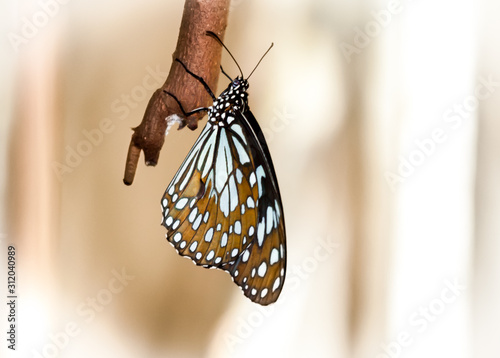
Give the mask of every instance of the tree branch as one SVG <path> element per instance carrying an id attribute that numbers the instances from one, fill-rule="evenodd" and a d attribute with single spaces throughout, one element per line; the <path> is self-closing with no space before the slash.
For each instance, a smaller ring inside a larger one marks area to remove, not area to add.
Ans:
<path id="1" fill-rule="evenodd" d="M 201 84 L 183 70 L 185 69 L 174 59 L 179 58 L 190 70 L 203 78 L 214 92 L 218 80 L 222 47 L 214 39 L 206 35 L 206 31 L 214 31 L 222 40 L 227 24 L 227 18 L 230 0 L 186 0 L 176 49 L 172 57 L 172 63 L 169 74 L 163 86 L 154 92 L 148 104 L 141 124 L 135 128 L 130 143 L 123 182 L 127 185 L 132 185 L 141 151 L 144 151 L 146 165 L 155 166 L 158 162 L 160 151 L 164 142 L 167 125 L 172 124 L 180 119 L 179 130 L 186 126 L 192 130 L 197 128 L 199 120 L 203 118 L 204 113 L 193 114 L 189 118 L 185 118 L 175 99 L 163 92 L 173 93 L 179 100 L 187 111 L 200 107 L 208 107 L 212 100 Z"/>

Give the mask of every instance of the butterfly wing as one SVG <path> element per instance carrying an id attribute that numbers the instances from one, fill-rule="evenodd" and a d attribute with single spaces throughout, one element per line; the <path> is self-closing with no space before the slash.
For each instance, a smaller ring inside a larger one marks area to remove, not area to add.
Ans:
<path id="1" fill-rule="evenodd" d="M 251 242 L 232 266 L 230 271 L 236 283 L 242 288 L 245 295 L 255 302 L 265 305 L 275 302 L 278 298 L 284 283 L 286 267 L 286 236 L 284 219 L 280 193 L 274 168 L 267 144 L 259 125 L 249 109 L 242 113 L 243 120 L 241 124 L 247 134 L 248 145 L 246 149 L 252 158 L 252 170 L 248 175 L 250 187 L 257 187 L 256 215 L 256 231 L 252 236 Z"/>
<path id="2" fill-rule="evenodd" d="M 271 158 L 260 127 L 250 111 L 237 112 L 233 122 L 220 125 L 209 121 L 166 190 L 162 200 L 163 217 L 162 223 L 167 229 L 167 238 L 181 255 L 189 257 L 198 265 L 211 268 L 219 268 L 228 271 L 247 297 L 260 304 L 265 305 L 276 301 L 281 291 L 284 282 L 286 266 L 286 250 L 285 229 L 281 199 Z"/>

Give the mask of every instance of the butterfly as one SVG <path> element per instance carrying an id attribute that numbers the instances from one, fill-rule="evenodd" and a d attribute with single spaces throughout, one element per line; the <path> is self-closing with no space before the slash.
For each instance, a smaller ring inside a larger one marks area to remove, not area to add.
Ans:
<path id="1" fill-rule="evenodd" d="M 162 224 L 167 230 L 166 237 L 180 255 L 190 257 L 195 264 L 208 268 L 215 268 L 227 271 L 249 299 L 258 304 L 267 305 L 276 301 L 283 287 L 286 269 L 286 235 L 282 203 L 276 175 L 268 147 L 260 127 L 248 106 L 248 79 L 272 46 L 266 52 L 246 80 L 240 67 L 232 55 L 215 33 L 207 31 L 207 35 L 212 36 L 227 50 L 240 70 L 241 76 L 231 79 L 221 67 L 221 71 L 231 82 L 217 99 L 203 79 L 190 71 L 180 60 L 176 59 L 186 71 L 201 83 L 213 99 L 213 105 L 185 112 L 180 102 L 173 94 L 166 92 L 175 99 L 185 116 L 202 111 L 209 113 L 207 123 L 164 193 L 161 202 L 163 213 Z"/>

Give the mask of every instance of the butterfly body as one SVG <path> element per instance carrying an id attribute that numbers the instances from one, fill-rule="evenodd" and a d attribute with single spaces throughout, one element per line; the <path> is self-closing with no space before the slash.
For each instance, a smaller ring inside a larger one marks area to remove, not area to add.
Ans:
<path id="1" fill-rule="evenodd" d="M 180 255 L 190 257 L 195 264 L 209 268 L 218 268 L 228 271 L 235 282 L 252 301 L 265 305 L 276 301 L 284 284 L 286 265 L 286 239 L 282 203 L 275 173 L 268 148 L 261 130 L 248 105 L 248 81 L 237 76 L 207 110 L 208 121 L 186 158 L 164 193 L 161 203 L 163 212 L 162 224 L 167 228 L 166 238 L 176 249 Z"/>

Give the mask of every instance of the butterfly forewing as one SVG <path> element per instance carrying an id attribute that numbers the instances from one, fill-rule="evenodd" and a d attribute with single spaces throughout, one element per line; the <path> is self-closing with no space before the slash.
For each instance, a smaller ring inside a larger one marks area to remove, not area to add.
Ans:
<path id="1" fill-rule="evenodd" d="M 234 80 L 209 109 L 209 120 L 167 189 L 162 199 L 163 218 L 162 223 L 167 229 L 167 238 L 181 255 L 190 257 L 197 265 L 227 270 L 246 295 L 253 301 L 264 305 L 275 302 L 281 291 L 284 282 L 286 266 L 286 246 L 284 220 L 280 195 L 270 155 L 261 131 L 246 102 L 246 86 L 238 86 L 234 89 Z"/>

